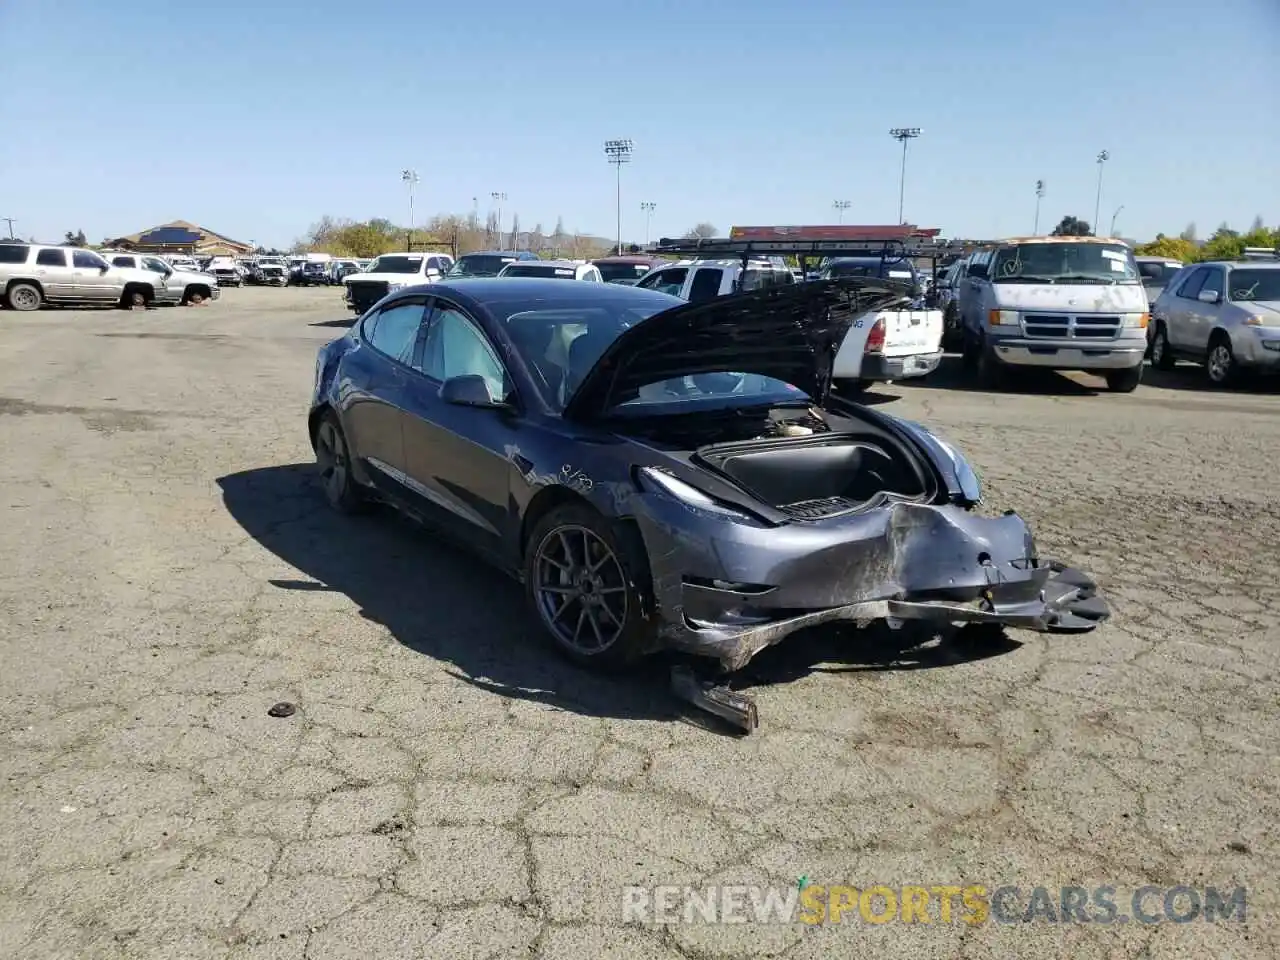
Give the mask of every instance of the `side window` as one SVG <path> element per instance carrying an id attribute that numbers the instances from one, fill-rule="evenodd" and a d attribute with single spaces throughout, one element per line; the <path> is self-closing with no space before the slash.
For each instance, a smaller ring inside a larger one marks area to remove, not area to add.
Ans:
<path id="1" fill-rule="evenodd" d="M 117 256 L 111 259 L 111 264 L 116 267 L 123 267 L 130 268 L 134 266 L 134 263 L 131 257 L 127 256 Z"/>
<path id="2" fill-rule="evenodd" d="M 441 264 L 439 258 L 433 257 L 429 257 L 426 263 L 426 270 L 441 270 Z"/>
<path id="3" fill-rule="evenodd" d="M 703 267 L 696 271 L 690 288 L 689 301 L 693 303 L 705 302 L 719 296 L 722 279 L 722 272 L 720 267 Z M 751 289 L 745 283 L 743 289 Z M 760 271 L 749 271 L 749 273 L 757 273 Z"/>
<path id="4" fill-rule="evenodd" d="M 0 263 L 7 264 L 25 264 L 30 250 L 29 246 L 10 244 L 0 244 Z"/>
<path id="5" fill-rule="evenodd" d="M 503 366 L 483 333 L 469 318 L 454 307 L 442 304 L 432 316 L 424 354 L 422 372 L 441 382 L 457 376 L 475 375 L 483 377 L 494 401 L 502 400 L 508 392 Z"/>
<path id="6" fill-rule="evenodd" d="M 96 254 L 82 250 L 73 250 L 72 255 L 74 268 L 91 269 L 101 269 L 108 266 L 107 262 Z"/>
<path id="7" fill-rule="evenodd" d="M 1208 270 L 1204 268 L 1196 268 L 1182 283 L 1177 292 L 1178 298 L 1191 299 L 1196 298 L 1208 275 Z"/>
<path id="8" fill-rule="evenodd" d="M 164 273 L 170 268 L 163 260 L 153 257 L 147 257 L 142 260 L 146 268 L 155 272 Z"/>
<path id="9" fill-rule="evenodd" d="M 65 251 L 58 249 L 46 249 L 38 251 L 36 263 L 41 266 L 64 267 L 67 265 Z"/>
<path id="10" fill-rule="evenodd" d="M 1220 297 L 1222 294 L 1224 286 L 1221 268 L 1214 267 L 1205 269 L 1205 278 L 1200 292 L 1211 292 Z"/>
<path id="11" fill-rule="evenodd" d="M 378 351 L 406 364 L 411 362 L 418 333 L 423 317 L 425 305 L 421 300 L 397 302 L 382 309 L 373 317 L 366 320 L 363 326 L 364 338 Z"/>
<path id="12" fill-rule="evenodd" d="M 662 270 L 650 275 L 643 283 L 637 285 L 678 296 L 688 275 L 688 268 L 681 267 Z"/>

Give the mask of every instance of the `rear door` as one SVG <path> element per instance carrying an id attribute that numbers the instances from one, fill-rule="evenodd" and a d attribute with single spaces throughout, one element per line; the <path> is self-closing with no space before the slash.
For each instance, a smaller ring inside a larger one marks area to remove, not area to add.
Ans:
<path id="1" fill-rule="evenodd" d="M 342 398 L 342 418 L 351 455 L 362 461 L 371 479 L 385 493 L 402 501 L 408 498 L 405 469 L 403 421 L 411 401 L 407 392 L 407 378 L 419 343 L 426 306 L 426 298 L 412 297 L 397 300 L 368 315 L 361 324 L 359 342 L 343 358 L 339 394 Z"/>
<path id="2" fill-rule="evenodd" d="M 641 279 L 636 285 L 642 288 L 658 290 L 679 297 L 688 275 L 688 267 L 671 267 L 651 272 Z"/>
<path id="3" fill-rule="evenodd" d="M 97 303 L 111 303 L 120 299 L 124 288 L 124 282 L 120 274 L 111 270 L 108 262 L 94 252 L 74 249 L 71 253 L 73 274 L 78 296 L 84 300 Z M 161 281 L 158 277 L 154 284 L 158 285 Z"/>
<path id="4" fill-rule="evenodd" d="M 77 300 L 83 298 L 76 285 L 73 272 L 70 267 L 66 250 L 62 248 L 44 248 L 36 251 L 33 273 L 43 289 L 47 300 Z"/>
<path id="5" fill-rule="evenodd" d="M 1181 279 L 1172 296 L 1165 298 L 1166 314 L 1164 318 L 1168 342 L 1180 350 L 1194 350 L 1195 337 L 1194 332 L 1195 320 L 1194 311 L 1198 304 L 1196 298 L 1208 275 L 1208 268 L 1198 267 L 1189 272 L 1185 278 Z"/>

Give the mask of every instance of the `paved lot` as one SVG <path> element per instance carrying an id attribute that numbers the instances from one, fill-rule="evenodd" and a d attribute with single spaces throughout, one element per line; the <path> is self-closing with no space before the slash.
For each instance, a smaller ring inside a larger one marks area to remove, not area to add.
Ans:
<path id="1" fill-rule="evenodd" d="M 512 584 L 392 517 L 346 520 L 327 513 L 313 484 L 304 420 L 317 345 L 342 331 L 337 291 L 241 289 L 204 308 L 143 312 L 0 314 L 0 557 L 0 956 L 30 958 L 535 958 L 904 957 L 1276 957 L 1280 824 L 1280 524 L 1276 483 L 1280 398 L 1274 391 L 1207 393 L 1190 367 L 1126 397 L 1095 394 L 1065 377 L 1038 391 L 997 396 L 941 385 L 889 387 L 869 398 L 933 424 L 972 455 L 996 508 L 1015 507 L 1032 521 L 1045 550 L 1098 573 L 1118 609 L 1114 620 L 1086 638 L 1018 636 L 1001 649 L 929 649 L 893 658 L 864 642 L 815 639 L 762 661 L 756 686 L 764 727 L 741 740 L 681 720 L 657 670 L 628 683 L 591 677 L 542 654 Z M 1141 925 L 867 925 L 681 925 L 661 930 L 620 923 L 624 884 L 751 882 L 793 887 L 801 875 L 821 884 L 1141 885 L 1249 886 L 1248 922 Z M 299 705 L 286 720 L 266 715 L 277 700 Z"/>

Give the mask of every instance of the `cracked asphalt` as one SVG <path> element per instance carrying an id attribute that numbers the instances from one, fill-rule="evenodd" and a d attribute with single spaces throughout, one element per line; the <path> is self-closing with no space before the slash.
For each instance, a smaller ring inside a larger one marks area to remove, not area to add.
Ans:
<path id="1" fill-rule="evenodd" d="M 512 583 L 395 517 L 338 518 L 321 505 L 304 424 L 317 346 L 343 331 L 337 290 L 243 289 L 205 307 L 144 312 L 0 312 L 0 556 L 0 956 L 20 958 L 219 958 L 249 960 L 514 957 L 547 960 L 881 957 L 1272 958 L 1279 955 L 1280 817 L 1280 520 L 1276 492 L 1280 397 L 1273 388 L 1208 392 L 1194 367 L 1153 376 L 1132 396 L 1093 394 L 1082 376 L 1002 395 L 966 391 L 945 367 L 929 385 L 889 385 L 867 399 L 937 427 L 976 463 L 993 509 L 1015 508 L 1031 521 L 1044 551 L 1097 573 L 1116 615 L 1092 635 L 1047 638 L 1021 633 L 979 649 L 948 645 L 893 652 L 868 637 L 824 634 L 765 655 L 753 677 L 763 728 L 746 739 L 707 728 L 669 699 L 660 665 L 627 680 L 590 676 L 544 653 Z M 624 925 L 620 892 L 626 884 L 795 884 L 801 875 L 817 883 L 1248 887 L 1248 921 L 1144 924 Z M 293 717 L 267 716 L 277 701 L 297 704 Z"/>

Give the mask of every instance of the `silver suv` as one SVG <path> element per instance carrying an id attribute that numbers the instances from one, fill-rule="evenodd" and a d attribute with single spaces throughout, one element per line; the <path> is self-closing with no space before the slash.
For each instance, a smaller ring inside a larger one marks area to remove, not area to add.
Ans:
<path id="1" fill-rule="evenodd" d="M 19 311 L 35 311 L 43 305 L 92 305 L 129 307 L 148 306 L 164 301 L 169 295 L 164 276 L 147 270 L 111 266 L 99 253 L 79 248 L 6 241 L 0 243 L 0 297 L 5 305 Z"/>
<path id="2" fill-rule="evenodd" d="M 221 296 L 217 279 L 210 275 L 177 267 L 156 256 L 133 253 L 103 252 L 113 267 L 135 269 L 160 274 L 164 281 L 164 286 L 156 291 L 156 303 L 168 305 L 198 305 L 208 300 L 216 300 Z"/>

